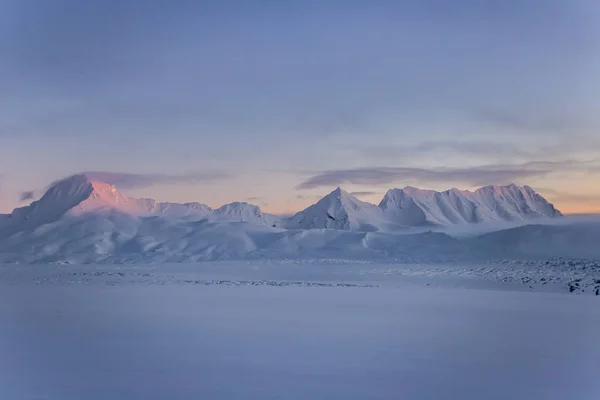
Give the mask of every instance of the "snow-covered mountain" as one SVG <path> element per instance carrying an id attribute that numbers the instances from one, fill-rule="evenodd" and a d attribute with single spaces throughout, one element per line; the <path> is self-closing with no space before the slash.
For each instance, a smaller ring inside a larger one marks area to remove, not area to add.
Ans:
<path id="1" fill-rule="evenodd" d="M 290 229 L 335 229 L 368 231 L 379 230 L 386 231 L 408 227 L 447 226 L 497 221 L 517 221 L 559 217 L 561 213 L 528 186 L 521 187 L 514 185 L 506 186 L 486 186 L 473 192 L 454 189 L 441 192 L 407 187 L 400 189 L 390 189 L 378 206 L 361 201 L 340 188 L 338 188 L 313 205 L 280 223 L 280 226 Z"/>
<path id="2" fill-rule="evenodd" d="M 562 215 L 555 207 L 528 186 L 520 187 L 513 184 L 506 186 L 489 186 L 483 187 L 473 192 L 454 189 L 441 192 L 410 187 L 389 190 L 379 205 L 385 219 L 409 226 L 435 225 L 440 226 L 498 221 L 515 221 L 542 218 L 553 218 Z"/>
<path id="3" fill-rule="evenodd" d="M 223 221 L 234 221 L 247 222 L 261 225 L 274 226 L 278 222 L 280 218 L 274 215 L 266 213 L 263 213 L 259 207 L 245 202 L 235 202 L 221 206 L 213 212 L 215 219 Z"/>
<path id="4" fill-rule="evenodd" d="M 586 225 L 568 218 L 551 220 L 562 214 L 527 186 L 488 186 L 472 192 L 455 189 L 439 192 L 407 188 L 390 190 L 378 206 L 361 201 L 339 188 L 304 210 L 289 218 L 279 219 L 250 204 L 237 202 L 214 209 L 200 203 L 164 203 L 149 199 L 136 199 L 125 196 L 112 185 L 91 180 L 84 175 L 76 175 L 53 184 L 40 199 L 7 215 L 0 215 L 0 262 L 69 262 L 73 263 L 176 262 L 223 259 L 332 258 L 360 260 L 389 260 L 407 262 L 461 260 L 479 260 L 488 257 L 573 257 L 578 255 L 600 260 L 600 252 L 596 245 L 600 224 L 595 220 Z M 473 224 L 478 224 L 478 234 L 460 238 L 451 234 L 457 229 L 474 229 Z M 498 232 L 483 235 L 485 226 L 504 226 L 486 230 Z M 507 230 L 510 225 L 526 225 Z"/>
<path id="5" fill-rule="evenodd" d="M 378 206 L 361 201 L 339 187 L 313 205 L 291 217 L 283 219 L 261 211 L 259 207 L 243 202 L 234 202 L 215 209 L 200 203 L 178 203 L 158 202 L 152 199 L 137 199 L 125 196 L 114 185 L 92 180 L 85 175 L 75 175 L 54 183 L 40 199 L 25 207 L 18 208 L 8 215 L 0 215 L 0 236 L 38 227 L 58 220 L 64 217 L 75 217 L 89 214 L 118 213 L 134 217 L 158 216 L 170 219 L 222 221 L 227 222 L 245 222 L 261 226 L 283 228 L 295 230 L 316 229 L 326 229 L 368 231 L 392 231 L 408 227 L 451 226 L 497 221 L 524 221 L 561 216 L 560 212 L 528 186 L 487 186 L 473 192 L 454 189 L 440 192 L 409 187 L 389 190 Z"/>
<path id="6" fill-rule="evenodd" d="M 371 231 L 378 230 L 378 226 L 382 222 L 380 209 L 375 205 L 361 201 L 339 187 L 320 200 L 315 204 L 298 213 L 292 217 L 282 221 L 281 226 L 290 229 L 333 229 L 350 230 Z"/>
<path id="7" fill-rule="evenodd" d="M 64 179 L 53 184 L 40 199 L 27 206 L 15 209 L 11 214 L 0 216 L 0 232 L 28 229 L 53 222 L 65 216 L 80 216 L 85 214 L 102 213 L 119 213 L 134 216 L 160 216 L 168 218 L 202 219 L 247 222 L 263 225 L 273 225 L 278 217 L 263 213 L 258 207 L 245 203 L 234 203 L 223 206 L 216 210 L 206 205 L 194 202 L 181 204 L 177 203 L 161 202 L 151 199 L 137 199 L 125 196 L 114 185 L 92 180 L 85 175 L 79 174 Z"/>

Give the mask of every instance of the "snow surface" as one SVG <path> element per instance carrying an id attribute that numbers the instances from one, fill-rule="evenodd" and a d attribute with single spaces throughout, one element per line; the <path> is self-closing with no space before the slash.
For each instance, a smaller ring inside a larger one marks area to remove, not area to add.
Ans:
<path id="1" fill-rule="evenodd" d="M 454 236 L 452 231 L 410 231 L 406 234 L 325 229 L 289 230 L 249 223 L 200 220 L 184 220 L 159 217 L 140 217 L 114 212 L 107 212 L 63 217 L 54 222 L 0 237 L 0 263 L 143 263 L 190 262 L 235 259 L 337 259 L 411 263 L 463 261 L 467 262 L 503 259 L 523 259 L 544 260 L 560 257 L 578 259 L 600 260 L 600 223 L 595 221 L 586 222 L 575 220 L 570 223 L 561 218 L 561 224 L 526 225 L 483 234 Z"/>
<path id="2" fill-rule="evenodd" d="M 501 400 L 512 399 L 561 400 L 565 399 L 596 400 L 599 390 L 600 348 L 597 344 L 600 316 L 597 297 L 520 291 L 506 282 L 490 288 L 480 279 L 438 278 L 412 279 L 390 282 L 388 274 L 376 272 L 382 265 L 356 264 L 243 264 L 204 263 L 198 273 L 199 265 L 123 266 L 0 266 L 0 398 L 13 399 L 235 399 L 421 399 Z M 372 271 L 360 280 L 343 270 Z M 247 274 L 263 275 L 270 280 L 255 280 Z M 276 278 L 284 276 L 302 278 L 299 282 Z"/>

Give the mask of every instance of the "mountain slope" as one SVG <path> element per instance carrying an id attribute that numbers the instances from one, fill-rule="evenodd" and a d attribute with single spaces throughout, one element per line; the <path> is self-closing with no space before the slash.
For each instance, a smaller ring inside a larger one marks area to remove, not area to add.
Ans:
<path id="1" fill-rule="evenodd" d="M 376 206 L 359 200 L 345 191 L 338 187 L 338 188 L 311 206 L 282 222 L 282 226 L 289 229 L 331 229 L 352 230 L 371 231 L 378 230 L 378 225 L 382 222 L 380 209 Z"/>
<path id="2" fill-rule="evenodd" d="M 207 205 L 195 202 L 187 203 L 158 202 L 153 199 L 132 199 L 135 204 L 134 210 L 131 214 L 144 216 L 145 215 L 161 215 L 167 217 L 184 218 L 189 217 L 208 218 L 213 214 L 214 210 Z"/>
<path id="3" fill-rule="evenodd" d="M 581 259 L 600 259 L 600 221 L 596 220 L 572 222 L 557 224 L 533 224 L 489 233 L 465 240 L 465 244 L 487 257 L 500 259 L 508 256 L 512 258 L 539 259 L 561 257 Z"/>
<path id="4" fill-rule="evenodd" d="M 43 225 L 57 220 L 90 198 L 94 192 L 94 187 L 92 182 L 83 175 L 76 175 L 61 181 L 57 182 L 49 188 L 41 198 L 27 206 L 15 209 L 11 214 L 2 216 L 0 228 L 0 233 L 9 232 L 28 229 L 32 227 Z"/>
<path id="5" fill-rule="evenodd" d="M 558 257 L 600 260 L 600 247 L 598 243 L 600 223 L 575 223 L 553 222 L 554 225 L 530 225 L 462 239 L 454 238 L 445 233 L 433 232 L 407 234 L 328 229 L 288 230 L 247 223 L 200 220 L 193 221 L 159 217 L 140 218 L 114 211 L 67 216 L 56 221 L 6 237 L 0 237 L 0 263 L 47 263 L 54 262 L 85 263 L 141 263 L 190 262 L 231 259 L 264 259 L 313 260 L 317 259 L 358 260 L 399 263 L 462 262 L 480 263 L 487 260 L 521 259 L 542 260 Z"/>
<path id="6" fill-rule="evenodd" d="M 330 229 L 288 230 L 247 223 L 200 220 L 194 221 L 158 217 L 140 218 L 116 212 L 106 212 L 67 216 L 56 221 L 9 237 L 0 238 L 0 263 L 65 263 L 139 263 L 192 262 L 231 259 L 310 259 L 388 260 L 398 257 L 405 261 L 423 259 L 447 259 L 460 250 L 460 242 L 442 233 L 405 235 Z"/>
<path id="7" fill-rule="evenodd" d="M 261 225 L 274 226 L 280 218 L 269 213 L 263 213 L 259 207 L 245 202 L 234 202 L 222 206 L 214 211 L 214 217 L 216 220 L 229 221 L 236 221 L 247 222 Z"/>

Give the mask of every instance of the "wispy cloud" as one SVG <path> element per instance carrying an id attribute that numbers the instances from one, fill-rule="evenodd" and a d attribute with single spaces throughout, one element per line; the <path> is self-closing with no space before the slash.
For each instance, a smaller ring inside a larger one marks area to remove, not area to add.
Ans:
<path id="1" fill-rule="evenodd" d="M 414 155 L 419 156 L 425 154 L 445 152 L 444 153 L 453 152 L 451 153 L 485 156 L 491 155 L 496 156 L 508 157 L 524 155 L 530 154 L 520 149 L 515 144 L 511 143 L 488 141 L 451 141 L 441 140 L 439 141 L 427 141 L 413 145 L 393 146 L 367 146 L 360 151 L 366 156 L 379 158 L 383 156 L 392 158 L 403 157 Z"/>
<path id="2" fill-rule="evenodd" d="M 195 172 L 184 174 L 169 175 L 167 174 L 142 174 L 118 172 L 96 171 L 83 172 L 90 179 L 112 184 L 119 188 L 124 189 L 142 188 L 160 184 L 195 183 L 213 182 L 231 178 L 230 174 L 223 172 Z"/>
<path id="3" fill-rule="evenodd" d="M 422 183 L 429 183 L 450 182 L 467 184 L 473 186 L 478 186 L 490 184 L 505 184 L 526 178 L 541 177 L 560 169 L 582 168 L 587 163 L 569 160 L 560 162 L 546 161 L 541 161 L 510 165 L 497 164 L 462 168 L 424 168 L 402 167 L 370 167 L 321 171 L 310 177 L 298 185 L 296 189 L 307 189 L 336 186 L 344 184 L 370 185 L 391 184 L 404 181 L 414 181 Z"/>
<path id="4" fill-rule="evenodd" d="M 296 197 L 296 199 L 301 200 L 319 200 L 324 197 L 324 195 L 320 195 L 306 196 L 299 194 Z"/>
<path id="5" fill-rule="evenodd" d="M 379 145 L 363 147 L 360 151 L 365 157 L 379 160 L 383 158 L 396 159 L 400 158 L 405 159 L 420 157 L 431 154 L 451 154 L 481 157 L 498 160 L 523 160 L 541 158 L 557 158 L 574 157 L 581 153 L 596 149 L 600 150 L 600 140 L 591 137 L 577 136 L 575 141 L 572 133 L 567 140 L 560 140 L 550 143 L 537 143 L 533 146 L 518 145 L 513 142 L 504 142 L 496 140 L 478 140 L 460 141 L 446 140 L 426 141 L 411 145 Z"/>
<path id="6" fill-rule="evenodd" d="M 589 131 L 594 125 L 580 116 L 567 115 L 558 113 L 542 112 L 536 112 L 528 110 L 518 112 L 495 109 L 478 109 L 473 111 L 473 115 L 476 120 L 496 126 L 513 130 L 544 133 L 576 133 L 582 131 Z"/>
<path id="7" fill-rule="evenodd" d="M 35 198 L 35 191 L 24 191 L 23 193 L 22 191 L 19 197 L 19 200 L 22 202 L 26 201 L 31 200 L 34 198 Z"/>

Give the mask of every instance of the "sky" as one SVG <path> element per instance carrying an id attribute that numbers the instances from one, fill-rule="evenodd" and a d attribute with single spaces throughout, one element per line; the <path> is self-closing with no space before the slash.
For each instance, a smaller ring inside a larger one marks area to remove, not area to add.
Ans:
<path id="1" fill-rule="evenodd" d="M 163 201 L 199 201 L 215 207 L 235 200 L 253 202 L 269 213 L 297 212 L 339 185 L 366 201 L 378 203 L 388 188 L 410 186 L 439 190 L 454 187 L 470 189 L 489 184 L 528 184 L 566 213 L 600 212 L 600 21 L 600 3 L 595 0 L 507 0 L 285 1 L 31 0 L 0 0 L 0 212 L 7 212 L 40 196 L 51 182 L 74 173 L 95 172 L 132 197 L 150 197 Z"/>

